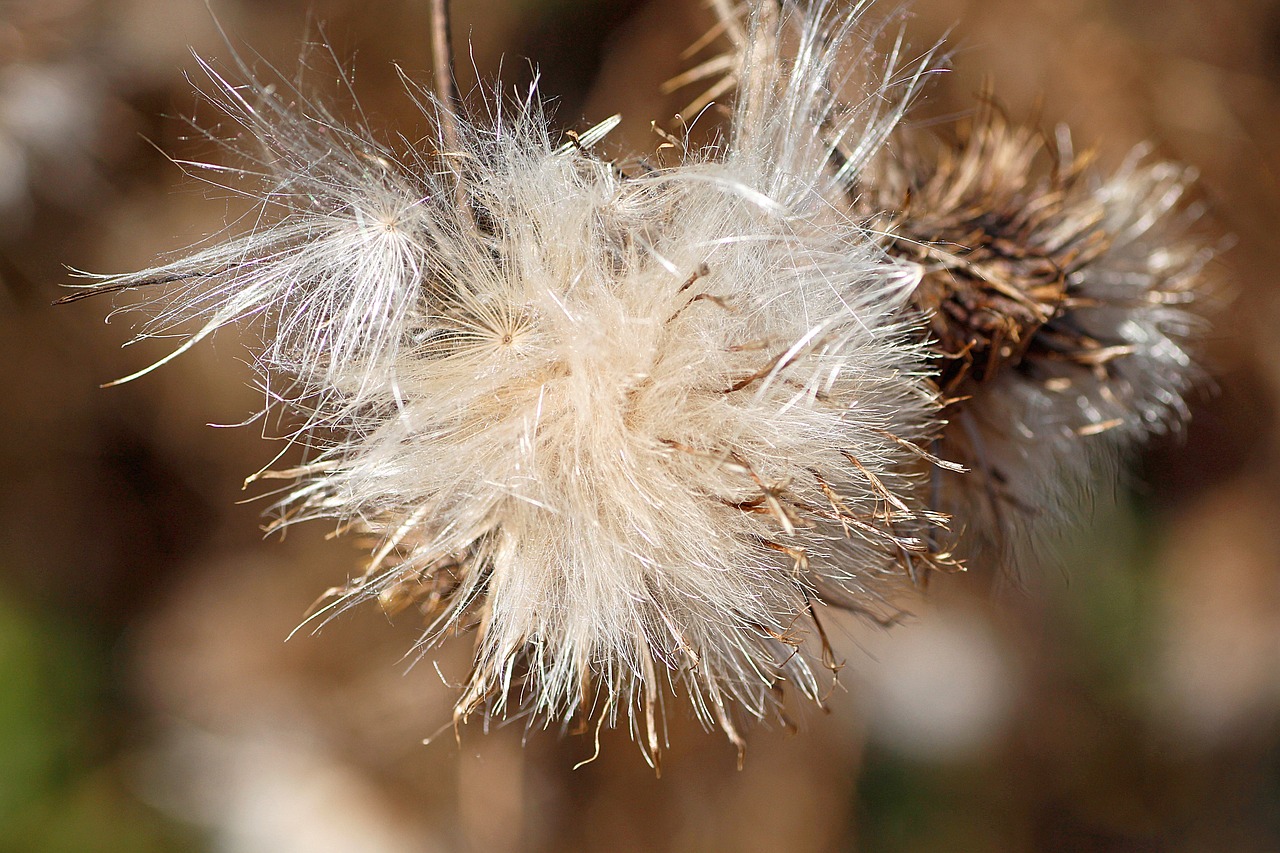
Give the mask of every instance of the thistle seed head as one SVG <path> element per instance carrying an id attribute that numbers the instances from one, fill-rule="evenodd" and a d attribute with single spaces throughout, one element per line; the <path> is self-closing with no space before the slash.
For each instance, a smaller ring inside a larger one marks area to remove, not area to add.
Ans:
<path id="1" fill-rule="evenodd" d="M 861 187 L 859 204 L 882 224 L 890 254 L 919 263 L 925 274 L 912 299 L 913 309 L 927 319 L 948 423 L 938 451 L 972 470 L 963 476 L 936 472 L 943 485 L 938 508 L 953 514 L 968 537 L 967 555 L 1016 567 L 1037 563 L 1048 535 L 1081 517 L 1099 483 L 1115 478 L 1123 453 L 1151 436 L 1177 427 L 1189 416 L 1184 396 L 1201 375 L 1191 350 L 1202 331 L 1207 263 L 1214 253 L 1190 228 L 1200 212 L 1182 200 L 1193 177 L 1189 169 L 1153 159 L 1139 147 L 1114 175 L 1100 175 L 1088 154 L 1076 155 L 1064 130 L 1052 141 L 1032 127 L 1016 127 L 988 97 L 952 141 L 903 137 L 900 157 L 884 160 Z"/>
<path id="2" fill-rule="evenodd" d="M 259 205 L 247 232 L 144 272 L 104 278 L 93 290 L 158 289 L 147 335 L 196 317 L 201 323 L 179 352 L 221 326 L 257 318 L 264 335 L 255 360 L 274 392 L 267 405 L 302 413 L 295 439 L 309 450 L 306 465 L 273 475 L 297 480 L 278 506 L 283 524 L 321 517 L 372 536 L 377 544 L 360 578 L 338 590 L 321 615 L 372 597 L 392 612 L 415 608 L 427 619 L 423 650 L 450 634 L 473 631 L 476 655 L 455 716 L 528 714 L 531 721 L 626 720 L 653 761 L 663 741 L 662 711 L 673 692 L 688 696 L 697 715 L 741 746 L 741 719 L 774 716 L 787 683 L 816 699 L 822 691 L 804 641 L 813 633 L 826 652 L 817 613 L 827 603 L 885 616 L 894 589 L 931 559 L 924 530 L 935 518 L 915 503 L 914 461 L 935 432 L 936 393 L 925 372 L 925 345 L 908 306 L 920 269 L 887 256 L 877 240 L 835 205 L 844 177 L 826 169 L 831 128 L 869 158 L 898 115 L 888 82 L 851 109 L 833 99 L 839 59 L 858 19 L 856 12 L 832 24 L 823 16 L 753 19 L 729 141 L 671 168 L 626 173 L 591 152 L 612 122 L 561 143 L 551 134 L 535 88 L 520 103 L 494 102 L 489 120 L 467 124 L 423 96 L 426 118 L 455 131 L 399 153 L 292 89 L 229 82 L 207 65 L 212 99 L 246 133 L 249 165 L 231 174 Z M 772 49 L 784 26 L 796 27 L 797 59 L 782 63 Z"/>

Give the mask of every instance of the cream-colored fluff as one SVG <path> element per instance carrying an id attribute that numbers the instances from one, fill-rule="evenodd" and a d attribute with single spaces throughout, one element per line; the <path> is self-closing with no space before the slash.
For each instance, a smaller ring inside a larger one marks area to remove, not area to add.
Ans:
<path id="1" fill-rule="evenodd" d="M 475 665 L 458 704 L 458 714 L 531 712 L 535 720 L 628 719 L 650 756 L 657 756 L 667 684 L 740 745 L 737 719 L 771 716 L 786 682 L 817 698 L 819 684 L 803 646 L 823 602 L 883 613 L 885 593 L 927 555 L 924 515 L 908 499 L 916 443 L 935 433 L 935 393 L 922 374 L 922 336 L 902 318 L 919 270 L 891 259 L 834 201 L 845 190 L 826 167 L 830 131 L 867 159 L 896 119 L 928 62 L 871 91 L 858 109 L 836 108 L 831 71 L 859 23 L 857 13 L 832 21 L 822 5 L 791 21 L 760 15 L 751 24 L 728 141 L 677 166 L 629 175 L 590 152 L 606 126 L 562 144 L 550 134 L 534 90 L 523 103 L 499 102 L 489 122 L 461 126 L 460 150 L 395 152 L 293 91 L 230 84 L 208 67 L 212 99 L 258 143 L 234 185 L 262 203 L 246 233 L 159 267 L 102 281 L 98 290 L 164 286 L 148 334 L 194 317 L 205 321 L 183 348 L 223 325 L 256 318 L 264 331 L 256 357 L 278 405 L 304 414 L 297 438 L 313 451 L 280 508 L 287 522 L 326 517 L 375 535 L 380 542 L 364 577 L 344 588 L 325 613 L 371 596 L 393 611 L 414 605 L 430 618 L 423 648 L 460 629 L 476 629 Z M 794 23 L 795 60 L 779 61 L 775 44 Z"/>

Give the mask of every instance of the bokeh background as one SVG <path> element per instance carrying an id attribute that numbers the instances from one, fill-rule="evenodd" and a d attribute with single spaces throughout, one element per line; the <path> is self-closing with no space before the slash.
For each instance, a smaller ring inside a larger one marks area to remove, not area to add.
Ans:
<path id="1" fill-rule="evenodd" d="M 1280 458 L 1275 413 L 1280 394 L 1280 2 L 1258 0 L 914 0 L 905 26 L 922 50 L 949 32 L 953 72 L 936 80 L 910 120 L 942 124 L 966 113 L 987 78 L 1013 117 L 1069 126 L 1112 167 L 1138 142 L 1199 169 L 1208 237 L 1232 242 L 1214 267 L 1225 296 L 1206 354 L 1217 381 L 1196 399 L 1189 429 L 1136 459 L 1134 480 L 1071 537 L 1057 568 L 1001 590 L 972 575 L 945 578 L 911 607 L 916 617 L 888 632 L 844 622 L 835 631 L 846 666 L 827 713 L 796 707 L 799 732 L 756 729 L 741 772 L 731 745 L 676 714 L 660 780 L 623 734 L 604 735 L 600 759 L 573 770 L 593 749 L 588 739 L 514 725 L 443 730 L 467 652 L 460 644 L 416 665 L 406 655 L 420 626 L 366 608 L 285 641 L 317 595 L 355 571 L 360 551 L 319 525 L 263 540 L 259 503 L 239 483 L 278 452 L 257 426 L 210 429 L 242 420 L 259 402 L 236 335 L 227 332 L 161 371 L 123 388 L 97 388 L 163 355 L 163 342 L 127 348 L 128 318 L 104 324 L 109 299 L 53 308 L 69 270 L 129 271 L 220 230 L 237 202 L 187 176 L 167 159 L 218 156 L 181 118 L 208 114 L 192 94 L 193 54 L 293 70 L 306 40 L 332 43 L 375 125 L 421 129 L 391 63 L 424 78 L 431 63 L 424 0 L 0 0 L 0 712 L 0 851 L 231 851 L 235 853 L 571 850 L 788 851 L 1280 851 Z M 711 16 L 696 0 L 454 0 L 464 90 L 479 79 L 523 86 L 535 60 L 561 125 L 578 129 L 622 111 L 616 150 L 653 150 L 649 121 L 669 117 L 690 95 L 659 93 Z M 321 69 L 311 79 L 321 91 L 336 84 Z"/>

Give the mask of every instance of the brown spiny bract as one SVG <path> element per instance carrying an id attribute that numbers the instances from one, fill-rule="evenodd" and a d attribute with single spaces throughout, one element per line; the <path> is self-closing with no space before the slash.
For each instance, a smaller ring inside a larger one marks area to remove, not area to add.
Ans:
<path id="1" fill-rule="evenodd" d="M 974 559 L 1018 569 L 1042 560 L 1045 539 L 1087 511 L 1096 486 L 1115 477 L 1122 456 L 1136 442 L 1178 426 L 1188 415 L 1183 397 L 1199 374 L 1189 348 L 1201 330 L 1198 301 L 1205 295 L 1204 268 L 1213 251 L 1188 233 L 1198 212 L 1182 200 L 1192 176 L 1187 168 L 1151 159 L 1141 147 L 1110 177 L 1098 173 L 1089 154 L 1073 154 L 1065 131 L 1052 141 L 1032 127 L 1015 125 L 986 97 L 976 113 L 950 141 L 899 134 L 903 146 L 854 188 L 858 206 L 877 222 L 892 256 L 917 262 L 925 272 L 912 300 L 914 310 L 927 319 L 948 425 L 936 450 L 970 469 L 966 475 L 937 471 L 937 508 L 953 514 L 963 542 L 962 552 Z"/>

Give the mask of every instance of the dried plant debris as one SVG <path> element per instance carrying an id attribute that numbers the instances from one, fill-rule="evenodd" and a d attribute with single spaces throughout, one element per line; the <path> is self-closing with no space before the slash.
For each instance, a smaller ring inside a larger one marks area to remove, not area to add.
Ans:
<path id="1" fill-rule="evenodd" d="M 469 124 L 411 85 L 436 133 L 425 144 L 394 149 L 287 84 L 268 84 L 241 67 L 235 84 L 207 64 L 208 97 L 249 139 L 240 169 L 208 166 L 257 203 L 247 230 L 149 270 L 103 278 L 85 293 L 139 289 L 148 294 L 146 338 L 198 323 L 174 356 L 226 324 L 254 323 L 262 337 L 254 358 L 270 391 L 267 406 L 301 415 L 292 439 L 308 448 L 307 465 L 263 475 L 297 480 L 278 506 L 281 525 L 325 517 L 378 543 L 361 577 L 333 591 L 319 618 L 371 597 L 393 612 L 416 608 L 427 620 L 423 651 L 450 634 L 474 632 L 476 661 L 456 707 L 456 717 L 527 715 L 530 724 L 626 723 L 654 762 L 664 741 L 663 707 L 677 694 L 740 747 L 742 721 L 778 715 L 784 685 L 817 699 L 827 690 L 814 661 L 836 668 L 817 622 L 822 605 L 838 605 L 890 620 L 895 590 L 933 561 L 927 530 L 939 519 L 917 504 L 916 461 L 936 434 L 937 397 L 909 304 L 920 270 L 885 255 L 879 241 L 832 204 L 844 190 L 825 166 L 825 127 L 866 136 L 868 157 L 892 123 L 882 112 L 847 109 L 824 94 L 857 14 L 836 25 L 802 27 L 795 63 L 746 63 L 737 76 L 742 97 L 725 144 L 631 176 L 592 152 L 613 121 L 560 143 L 549 129 L 535 88 L 519 104 L 495 99 L 488 119 Z M 917 72 L 877 99 L 905 100 L 920 78 Z"/>
<path id="2" fill-rule="evenodd" d="M 1192 228 L 1201 211 L 1184 199 L 1194 176 L 1189 169 L 1155 159 L 1139 146 L 1113 175 L 1099 174 L 1089 154 L 1075 154 L 1065 130 L 1054 139 L 1010 122 L 988 95 L 951 140 L 901 133 L 889 153 L 850 190 L 859 209 L 878 222 L 892 256 L 917 262 L 925 272 L 911 302 L 928 324 L 948 425 L 936 452 L 971 469 L 962 476 L 939 471 L 935 508 L 955 515 L 971 559 L 1016 570 L 1042 561 L 1048 538 L 1085 516 L 1095 492 L 1116 480 L 1125 452 L 1153 435 L 1176 429 L 1189 417 L 1184 396 L 1201 376 L 1191 349 L 1204 331 L 1205 267 L 1215 252 Z"/>

